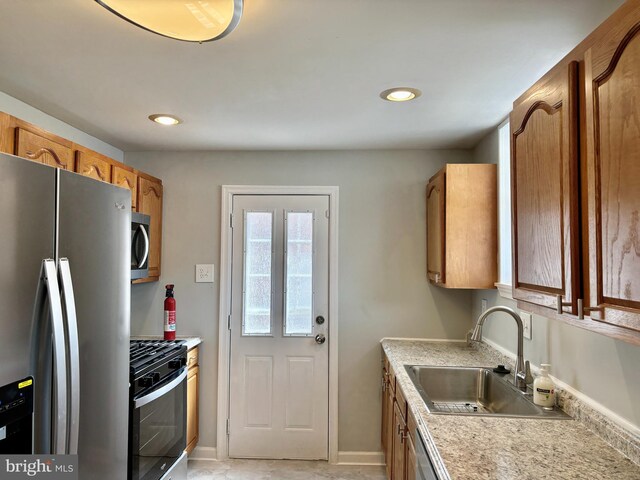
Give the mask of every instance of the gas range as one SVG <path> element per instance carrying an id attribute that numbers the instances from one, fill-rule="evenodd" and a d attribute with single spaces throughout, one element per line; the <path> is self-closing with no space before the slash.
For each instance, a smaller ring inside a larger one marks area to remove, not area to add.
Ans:
<path id="1" fill-rule="evenodd" d="M 186 445 L 186 387 L 187 371 L 186 367 L 187 353 L 186 342 L 182 340 L 171 341 L 157 340 L 132 340 L 130 344 L 130 391 L 128 480 L 187 480 Z"/>
<path id="2" fill-rule="evenodd" d="M 186 365 L 186 355 L 187 349 L 183 340 L 130 340 L 130 381 L 131 395 L 135 396 L 160 382 L 165 378 Z"/>

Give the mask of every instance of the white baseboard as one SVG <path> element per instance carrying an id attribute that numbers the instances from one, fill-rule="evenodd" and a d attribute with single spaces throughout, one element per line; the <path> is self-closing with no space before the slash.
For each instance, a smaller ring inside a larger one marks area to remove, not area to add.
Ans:
<path id="1" fill-rule="evenodd" d="M 338 465 L 374 465 L 376 466 L 385 465 L 384 455 L 383 452 L 366 452 L 358 451 L 354 452 L 346 451 L 338 451 Z"/>
<path id="2" fill-rule="evenodd" d="M 196 446 L 189 456 L 189 460 L 202 460 L 213 461 L 217 460 L 217 449 L 214 447 L 204 447 Z"/>

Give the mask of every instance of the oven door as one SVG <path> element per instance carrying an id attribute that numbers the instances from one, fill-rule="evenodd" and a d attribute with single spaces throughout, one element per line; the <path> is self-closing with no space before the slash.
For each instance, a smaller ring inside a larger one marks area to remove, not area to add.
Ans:
<path id="1" fill-rule="evenodd" d="M 185 367 L 155 386 L 152 390 L 144 392 L 132 400 L 131 413 L 130 480 L 156 480 L 161 478 L 181 456 L 186 447 L 186 386 L 187 370 Z"/>
<path id="2" fill-rule="evenodd" d="M 131 234 L 131 278 L 134 279 L 144 278 L 148 276 L 148 267 L 150 240 L 150 216 L 134 212 L 132 213 Z"/>

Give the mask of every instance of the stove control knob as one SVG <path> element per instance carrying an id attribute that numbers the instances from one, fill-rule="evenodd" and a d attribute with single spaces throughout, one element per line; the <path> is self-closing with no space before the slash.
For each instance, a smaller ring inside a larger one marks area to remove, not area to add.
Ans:
<path id="1" fill-rule="evenodd" d="M 152 374 L 148 374 L 138 380 L 139 387 L 140 386 L 145 388 L 150 387 L 154 384 L 154 375 Z"/>
<path id="2" fill-rule="evenodd" d="M 155 384 L 159 382 L 160 380 L 160 374 L 159 372 L 155 372 L 151 374 L 152 376 L 152 384 Z"/>
<path id="3" fill-rule="evenodd" d="M 185 365 L 186 365 L 186 359 L 185 357 L 181 357 L 170 361 L 168 365 L 169 365 L 169 368 L 174 369 L 178 369 Z"/>

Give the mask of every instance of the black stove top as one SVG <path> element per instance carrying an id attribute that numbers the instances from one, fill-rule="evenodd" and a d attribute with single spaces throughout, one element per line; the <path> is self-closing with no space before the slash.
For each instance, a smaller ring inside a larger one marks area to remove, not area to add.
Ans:
<path id="1" fill-rule="evenodd" d="M 186 364 L 186 346 L 184 340 L 175 340 L 171 341 L 161 340 L 130 340 L 130 384 L 132 388 L 132 393 L 136 394 L 153 386 L 171 376 Z"/>

